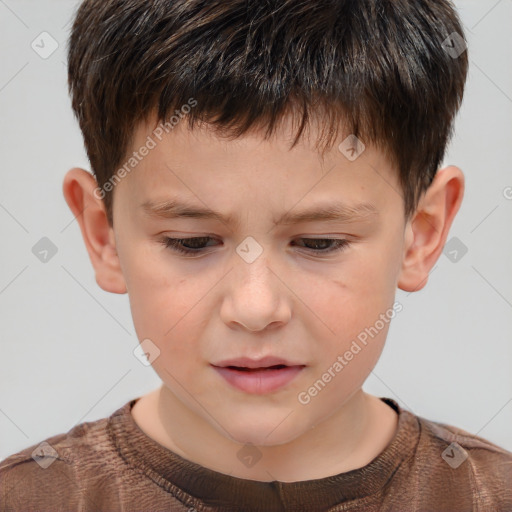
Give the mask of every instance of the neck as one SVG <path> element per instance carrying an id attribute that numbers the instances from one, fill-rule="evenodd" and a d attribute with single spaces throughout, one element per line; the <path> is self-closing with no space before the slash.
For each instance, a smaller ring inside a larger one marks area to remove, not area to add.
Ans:
<path id="1" fill-rule="evenodd" d="M 146 434 L 162 445 L 186 459 L 218 472 L 241 478 L 260 481 L 274 481 L 289 482 L 322 478 L 362 467 L 379 455 L 390 442 L 396 432 L 397 416 L 394 410 L 377 398 L 358 389 L 336 412 L 291 441 L 280 445 L 254 447 L 247 454 L 261 456 L 257 464 L 246 466 L 234 458 L 244 445 L 223 435 L 202 418 L 186 407 L 172 393 L 166 386 L 162 385 L 159 389 L 143 397 L 137 402 L 132 411 L 135 420 Z M 233 453 L 233 457 L 225 456 Z"/>

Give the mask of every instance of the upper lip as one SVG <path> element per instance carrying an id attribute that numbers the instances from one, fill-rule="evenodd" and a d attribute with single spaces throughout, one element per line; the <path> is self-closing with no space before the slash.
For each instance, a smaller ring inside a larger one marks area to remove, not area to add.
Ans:
<path id="1" fill-rule="evenodd" d="M 290 366 L 306 366 L 304 365 L 290 362 L 284 359 L 272 356 L 267 356 L 260 359 L 253 359 L 245 357 L 233 359 L 224 360 L 212 365 L 219 367 L 226 367 L 231 366 L 245 368 L 265 368 L 273 366 L 281 365 Z"/>

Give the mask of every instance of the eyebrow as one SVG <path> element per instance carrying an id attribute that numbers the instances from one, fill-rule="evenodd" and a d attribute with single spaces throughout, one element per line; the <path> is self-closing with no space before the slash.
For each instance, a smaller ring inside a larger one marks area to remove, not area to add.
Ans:
<path id="1" fill-rule="evenodd" d="M 352 205 L 345 204 L 338 202 L 326 202 L 297 212 L 289 211 L 273 222 L 275 226 L 296 224 L 308 222 L 325 222 L 334 221 L 347 223 L 360 222 L 379 216 L 379 212 L 373 204 L 365 202 Z M 224 215 L 208 208 L 191 204 L 175 199 L 171 199 L 158 202 L 148 200 L 140 205 L 146 215 L 151 217 L 163 219 L 188 218 L 207 220 L 214 220 L 236 228 L 240 224 L 238 219 L 231 215 Z"/>

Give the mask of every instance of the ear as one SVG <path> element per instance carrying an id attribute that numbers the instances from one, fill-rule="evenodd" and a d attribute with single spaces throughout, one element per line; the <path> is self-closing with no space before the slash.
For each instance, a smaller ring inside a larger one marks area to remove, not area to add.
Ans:
<path id="1" fill-rule="evenodd" d="M 464 191 L 464 175 L 458 167 L 449 166 L 443 169 L 438 170 L 433 181 L 422 197 L 415 212 L 406 224 L 404 252 L 401 270 L 397 284 L 400 289 L 410 292 L 420 290 L 426 285 L 430 271 L 439 257 L 446 242 L 449 230 L 462 202 Z"/>
<path id="2" fill-rule="evenodd" d="M 122 294 L 127 292 L 126 284 L 122 272 L 118 255 L 116 250 L 114 232 L 108 221 L 104 204 L 98 193 L 98 183 L 92 174 L 80 168 L 73 168 L 66 173 L 63 184 L 63 192 L 66 202 L 79 223 L 83 239 L 91 261 L 95 271 L 96 281 L 102 289 L 109 292 Z"/>

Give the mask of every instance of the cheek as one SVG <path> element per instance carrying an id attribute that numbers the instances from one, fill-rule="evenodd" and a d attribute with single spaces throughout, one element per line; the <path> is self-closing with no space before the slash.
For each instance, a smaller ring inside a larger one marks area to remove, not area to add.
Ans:
<path id="1" fill-rule="evenodd" d="M 187 313 L 194 301 L 194 297 L 188 295 L 193 291 L 186 284 L 186 278 L 170 265 L 163 255 L 156 256 L 148 251 L 142 250 L 137 253 L 131 253 L 123 265 L 129 292 L 129 298 L 131 311 L 135 328 L 139 339 L 149 338 L 159 343 L 174 331 L 179 322 Z"/>
<path id="2" fill-rule="evenodd" d="M 394 315 L 393 304 L 393 293 L 386 297 L 386 293 L 379 294 L 375 285 L 366 289 L 362 287 L 352 288 L 343 283 L 335 281 L 330 283 L 331 292 L 322 301 L 310 305 L 310 309 L 317 313 L 316 317 L 321 317 L 322 323 L 315 318 L 309 328 L 316 340 L 319 347 L 318 355 L 321 359 L 321 366 L 329 366 L 336 360 L 337 356 L 347 353 L 347 359 L 352 369 L 361 365 L 367 367 L 375 360 L 382 349 L 390 322 Z M 357 359 L 357 364 L 350 363 Z"/>
<path id="3" fill-rule="evenodd" d="M 371 324 L 392 305 L 396 290 L 396 255 L 390 252 L 368 250 L 366 253 L 341 265 L 325 279 L 322 285 L 316 285 L 319 292 L 312 295 L 311 309 L 321 312 L 332 331 L 344 336 L 355 336 L 359 330 Z"/>
<path id="4" fill-rule="evenodd" d="M 307 306 L 315 314 L 307 313 L 312 320 L 309 327 L 319 345 L 319 371 L 324 372 L 334 363 L 339 355 L 347 355 L 347 363 L 336 379 L 338 383 L 364 380 L 379 358 L 392 320 L 396 315 L 393 305 L 395 301 L 397 268 L 401 247 L 393 242 L 386 244 L 377 240 L 360 248 L 354 257 L 348 258 L 319 282 L 311 283 L 310 290 L 314 289 L 315 293 L 309 295 Z"/>
<path id="5" fill-rule="evenodd" d="M 183 268 L 172 264 L 162 255 L 158 258 L 133 258 L 127 268 L 131 277 L 129 284 L 129 298 L 132 317 L 138 340 L 148 339 L 158 347 L 159 355 L 151 364 L 165 382 L 170 378 L 166 371 L 177 378 L 190 368 L 205 363 L 201 358 L 201 351 L 198 345 L 210 315 L 204 310 L 206 303 L 205 298 L 215 281 L 184 275 Z"/>
<path id="6" fill-rule="evenodd" d="M 393 305 L 393 294 L 387 290 L 385 280 L 378 282 L 378 275 L 364 285 L 353 276 L 354 280 L 333 280 L 329 286 L 330 292 L 321 301 L 311 306 L 318 311 L 324 323 L 316 321 L 309 328 L 316 345 L 314 364 L 304 386 L 300 389 L 302 400 L 308 400 L 322 411 L 333 411 L 356 390 L 362 386 L 377 363 L 383 349 L 391 321 L 397 315 Z M 323 398 L 317 402 L 313 398 L 321 394 Z"/>

